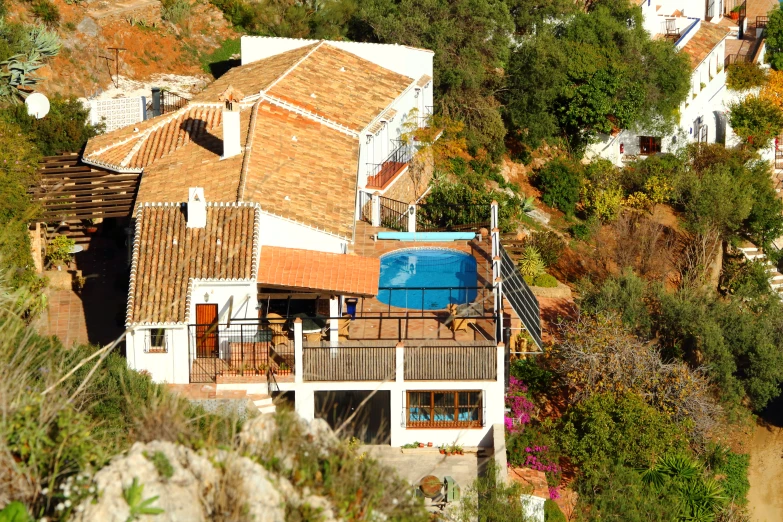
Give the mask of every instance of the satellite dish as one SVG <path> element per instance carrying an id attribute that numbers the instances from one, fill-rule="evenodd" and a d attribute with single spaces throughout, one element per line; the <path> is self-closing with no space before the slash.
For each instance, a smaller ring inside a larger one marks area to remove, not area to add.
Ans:
<path id="1" fill-rule="evenodd" d="M 50 103 L 47 97 L 40 93 L 32 93 L 26 98 L 25 103 L 28 115 L 32 116 L 38 119 L 45 117 L 48 113 L 50 109 Z"/>

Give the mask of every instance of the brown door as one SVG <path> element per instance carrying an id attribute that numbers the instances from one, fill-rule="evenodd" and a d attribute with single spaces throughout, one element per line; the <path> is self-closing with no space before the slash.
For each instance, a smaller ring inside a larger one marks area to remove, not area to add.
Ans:
<path id="1" fill-rule="evenodd" d="M 217 322 L 218 312 L 218 308 L 217 304 L 196 304 L 196 331 L 197 353 L 197 358 L 210 357 L 217 357 L 218 353 L 218 327 Z"/>

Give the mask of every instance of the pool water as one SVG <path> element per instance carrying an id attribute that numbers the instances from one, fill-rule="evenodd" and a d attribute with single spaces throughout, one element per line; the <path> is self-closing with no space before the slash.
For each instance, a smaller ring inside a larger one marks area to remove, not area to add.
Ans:
<path id="1" fill-rule="evenodd" d="M 406 249 L 393 252 L 382 257 L 381 262 L 378 300 L 396 307 L 429 310 L 445 309 L 449 303 L 462 304 L 474 301 L 477 294 L 477 263 L 473 256 L 459 251 L 447 249 Z"/>

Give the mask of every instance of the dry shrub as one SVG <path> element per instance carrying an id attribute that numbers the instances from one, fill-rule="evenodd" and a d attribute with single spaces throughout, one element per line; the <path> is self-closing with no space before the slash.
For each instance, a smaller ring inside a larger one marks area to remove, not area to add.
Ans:
<path id="1" fill-rule="evenodd" d="M 627 209 L 610 226 L 603 229 L 598 241 L 597 256 L 599 263 L 608 274 L 617 274 L 630 267 L 636 274 L 649 279 L 663 280 L 672 267 L 677 243 L 677 236 L 672 230 L 653 220 L 648 214 L 638 211 Z"/>
<path id="2" fill-rule="evenodd" d="M 573 401 L 580 401 L 596 393 L 637 394 L 649 404 L 670 416 L 675 421 L 692 423 L 693 434 L 700 438 L 706 437 L 717 423 L 722 410 L 713 397 L 704 368 L 691 369 L 683 362 L 664 362 L 659 351 L 655 345 L 643 342 L 629 333 L 617 316 L 605 314 L 580 316 L 576 321 L 564 323 L 561 327 L 561 338 L 551 354 L 561 363 L 556 367 L 570 390 Z"/>

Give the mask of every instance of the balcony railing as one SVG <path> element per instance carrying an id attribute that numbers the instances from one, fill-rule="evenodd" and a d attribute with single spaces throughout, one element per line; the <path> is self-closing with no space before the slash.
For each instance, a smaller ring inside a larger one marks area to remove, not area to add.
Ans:
<path id="1" fill-rule="evenodd" d="M 359 342 L 357 346 L 349 342 L 342 342 L 339 347 L 319 346 L 311 346 L 306 343 L 303 349 L 303 376 L 305 381 L 382 381 L 395 379 L 396 355 L 395 343 L 384 346 L 374 346 Z"/>
<path id="2" fill-rule="evenodd" d="M 379 197 L 380 211 L 380 220 L 381 226 L 395 230 L 402 231 L 407 230 L 407 224 L 409 205 L 404 202 L 381 196 Z"/>
<path id="3" fill-rule="evenodd" d="M 413 380 L 497 380 L 497 345 L 491 333 L 485 335 L 472 331 L 461 331 L 459 336 L 447 326 L 449 313 L 436 312 L 422 317 L 358 317 L 351 322 L 351 339 L 337 338 L 333 342 L 328 332 L 321 341 L 309 342 L 295 328 L 282 330 L 264 320 L 243 319 L 227 324 L 189 325 L 190 382 L 215 382 L 221 379 L 237 382 L 267 381 L 271 378 L 290 381 L 299 379 L 296 369 L 300 364 L 301 380 L 306 382 L 381 381 L 400 379 Z M 394 326 L 392 335 L 386 338 L 357 339 L 355 334 L 363 331 L 357 323 L 368 323 L 369 329 L 378 333 L 387 326 Z M 470 317 L 473 322 L 483 321 L 485 332 L 493 332 L 494 316 Z M 466 312 L 464 308 L 456 314 L 464 320 Z M 437 323 L 444 328 L 432 329 L 427 325 Z M 398 365 L 400 349 L 404 363 Z M 319 318 L 328 324 L 332 320 Z"/>
<path id="4" fill-rule="evenodd" d="M 411 160 L 415 151 L 414 147 L 405 143 L 397 142 L 399 144 L 391 154 L 381 163 L 376 164 L 372 163 L 368 163 L 368 175 L 367 188 L 373 188 L 382 189 L 400 172 L 406 167 Z"/>
<path id="5" fill-rule="evenodd" d="M 490 228 L 490 204 L 463 204 L 446 207 L 432 207 L 425 202 L 417 205 L 416 216 L 417 221 L 416 230 L 424 232 L 433 231 L 477 231 L 482 228 Z"/>

